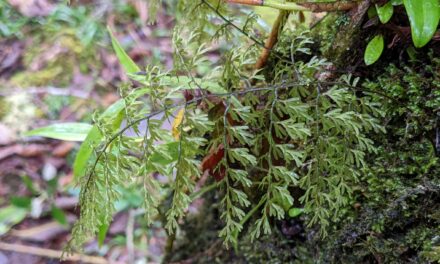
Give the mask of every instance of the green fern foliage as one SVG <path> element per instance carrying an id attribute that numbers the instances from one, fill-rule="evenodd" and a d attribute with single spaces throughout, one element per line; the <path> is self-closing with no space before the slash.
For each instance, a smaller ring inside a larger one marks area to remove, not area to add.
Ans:
<path id="1" fill-rule="evenodd" d="M 384 131 L 374 118 L 381 113 L 367 96 L 356 96 L 357 79 L 345 76 L 335 78 L 331 81 L 320 79 L 319 73 L 326 71 L 331 64 L 325 60 L 311 55 L 309 47 L 312 42 L 306 32 L 302 34 L 286 31 L 282 32 L 279 45 L 273 52 L 270 70 L 263 72 L 252 70 L 261 49 L 262 41 L 256 33 L 258 17 L 252 14 L 233 20 L 223 2 L 211 0 L 191 1 L 180 0 L 177 5 L 181 15 L 173 34 L 174 52 L 174 68 L 168 72 L 162 71 L 159 65 L 149 66 L 142 72 L 129 74 L 140 86 L 125 85 L 120 88 L 122 110 L 114 115 L 95 118 L 95 126 L 102 138 L 101 143 L 94 146 L 85 175 L 80 180 L 81 188 L 80 201 L 81 215 L 73 230 L 73 237 L 69 245 L 71 249 L 77 248 L 89 237 L 97 234 L 103 227 L 108 226 L 115 211 L 113 203 L 120 198 L 119 187 L 135 184 L 141 185 L 144 198 L 142 202 L 147 223 L 151 223 L 156 219 L 165 219 L 163 224 L 170 234 L 179 229 L 179 220 L 184 217 L 192 200 L 202 174 L 208 172 L 217 175 L 216 191 L 219 195 L 220 219 L 224 226 L 219 234 L 224 240 L 224 244 L 236 246 L 240 232 L 249 227 L 253 240 L 272 231 L 272 219 L 283 219 L 295 202 L 302 205 L 310 226 L 317 225 L 324 236 L 332 222 L 343 216 L 352 199 L 351 195 L 365 163 L 365 156 L 376 149 L 367 134 L 372 131 Z M 211 61 L 208 56 L 210 45 L 215 41 L 228 47 L 219 61 Z M 202 160 L 217 150 L 221 155 L 212 170 L 201 171 Z M 177 117 L 183 115 L 174 132 L 164 129 L 164 125 Z M 161 1 L 151 1 L 151 5 L 157 8 Z M 295 196 L 292 190 L 301 190 L 301 196 Z M 170 196 L 170 206 L 165 206 Z"/>

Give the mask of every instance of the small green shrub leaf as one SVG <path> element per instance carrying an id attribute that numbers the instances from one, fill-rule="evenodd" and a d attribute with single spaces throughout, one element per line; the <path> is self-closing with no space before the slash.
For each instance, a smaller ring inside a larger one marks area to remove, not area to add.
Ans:
<path id="1" fill-rule="evenodd" d="M 438 0 L 404 0 L 404 5 L 408 15 L 410 22 L 411 27 L 412 37 L 415 47 L 419 48 L 424 46 L 430 41 L 437 29 L 440 17 L 440 6 Z"/>
<path id="2" fill-rule="evenodd" d="M 110 27 L 108 27 L 109 35 L 110 33 L 113 48 L 120 62 L 124 69 L 127 74 L 133 74 L 140 71 L 140 69 L 124 50 L 118 41 L 114 36 Z"/>
<path id="3" fill-rule="evenodd" d="M 411 46 L 407 48 L 406 51 L 411 61 L 415 61 L 417 58 L 417 53 L 416 49 L 412 46 Z"/>
<path id="4" fill-rule="evenodd" d="M 381 22 L 381 23 L 385 24 L 386 23 L 389 21 L 393 14 L 394 9 L 392 3 L 393 2 L 387 2 L 385 5 L 381 6 L 380 6 L 376 4 L 377 13 Z"/>
<path id="5" fill-rule="evenodd" d="M 15 206 L 18 207 L 28 209 L 31 207 L 31 198 L 23 196 L 12 196 L 10 200 L 10 203 Z"/>
<path id="6" fill-rule="evenodd" d="M 73 165 L 73 172 L 75 177 L 79 177 L 85 174 L 87 164 L 90 157 L 93 152 L 94 147 L 95 147 L 101 142 L 102 138 L 102 136 L 99 130 L 96 126 L 93 126 L 83 143 L 81 145 Z"/>
<path id="7" fill-rule="evenodd" d="M 367 14 L 369 19 L 371 19 L 377 16 L 377 9 L 374 7 L 372 6 L 368 9 Z"/>
<path id="8" fill-rule="evenodd" d="M 65 214 L 61 209 L 55 206 L 52 206 L 51 212 L 51 216 L 58 222 L 63 225 L 67 225 L 68 224 L 67 221 Z"/>
<path id="9" fill-rule="evenodd" d="M 298 208 L 292 207 L 294 208 L 289 209 L 288 213 L 289 217 L 294 218 L 302 214 L 303 213 L 303 209 L 302 208 Z"/>
<path id="10" fill-rule="evenodd" d="M 61 123 L 59 124 L 55 124 L 44 127 L 38 128 L 31 131 L 25 133 L 25 136 L 39 136 L 68 141 L 84 141 L 87 135 L 91 131 L 92 125 L 84 123 Z"/>
<path id="11" fill-rule="evenodd" d="M 364 58 L 366 65 L 370 65 L 374 63 L 378 60 L 382 53 L 384 48 L 384 40 L 382 35 L 377 35 L 369 42 L 365 51 Z"/>

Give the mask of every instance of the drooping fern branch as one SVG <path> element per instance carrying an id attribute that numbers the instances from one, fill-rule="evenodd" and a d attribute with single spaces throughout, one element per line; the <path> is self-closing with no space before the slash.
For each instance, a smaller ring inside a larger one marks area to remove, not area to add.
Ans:
<path id="1" fill-rule="evenodd" d="M 116 156 L 119 161 L 109 162 L 108 153 L 110 147 L 116 142 L 121 139 L 126 140 L 122 135 L 126 131 L 135 123 L 139 123 L 145 120 L 151 120 L 151 118 L 161 113 L 189 105 L 195 104 L 213 96 L 219 97 L 244 96 L 258 92 L 271 91 L 278 89 L 285 90 L 296 89 L 302 85 L 301 83 L 291 83 L 287 85 L 277 85 L 266 87 L 251 88 L 241 91 L 237 91 L 221 94 L 212 94 L 198 97 L 186 102 L 173 105 L 162 110 L 159 110 L 137 120 L 134 120 L 132 124 L 119 130 L 114 136 L 110 137 L 103 147 L 99 148 L 97 156 L 102 157 L 96 161 L 102 165 L 121 164 L 122 162 L 124 168 L 130 169 L 122 171 L 123 175 L 114 174 L 115 185 L 125 185 L 126 175 L 130 174 L 131 170 L 136 171 L 133 166 L 137 165 L 143 172 L 147 171 L 151 172 L 160 171 L 165 174 L 167 171 L 166 166 L 172 164 L 176 157 L 171 157 L 176 151 L 177 144 L 173 142 L 163 145 L 155 146 L 149 152 L 149 156 L 147 160 L 143 160 L 140 166 L 138 161 L 131 157 L 125 161 L 126 157 Z M 96 165 L 97 170 L 89 176 L 87 188 L 83 187 L 81 195 L 81 203 L 82 207 L 80 220 L 75 226 L 73 243 L 81 243 L 89 235 L 97 232 L 100 225 L 110 220 L 112 211 L 103 210 L 101 206 L 97 207 L 92 205 L 108 200 L 102 198 L 103 191 L 99 185 L 105 186 L 105 189 L 114 191 L 111 186 L 99 181 L 100 177 L 93 176 L 101 173 L 100 165 Z M 249 166 L 253 167 L 254 163 L 252 156 L 248 150 L 242 148 L 240 149 L 231 149 L 225 152 L 235 159 L 240 160 L 245 167 L 240 169 L 237 168 L 228 170 L 228 177 L 223 178 L 226 190 L 236 183 L 249 188 L 252 184 L 252 179 L 247 178 Z M 149 219 L 154 218 L 158 202 L 155 201 L 151 192 L 159 193 L 158 182 L 150 175 L 146 175 L 146 197 L 146 212 L 150 215 Z M 275 148 L 283 154 L 278 153 L 283 160 L 295 160 L 300 163 L 301 155 L 291 148 L 295 145 L 281 144 L 272 149 L 273 152 Z M 229 127 L 227 130 L 232 134 L 236 134 L 237 142 L 243 141 L 254 142 L 255 135 L 249 133 L 245 133 L 242 128 Z M 237 224 L 244 216 L 241 212 L 239 217 L 234 223 L 233 228 L 224 233 L 225 239 L 229 239 L 229 242 L 236 242 L 232 238 L 233 233 L 242 229 Z M 277 173 L 286 174 L 289 178 L 289 184 L 281 187 L 284 188 L 296 182 L 296 176 L 290 171 L 285 170 L 283 166 L 277 166 L 272 169 L 280 172 Z M 183 178 L 179 184 L 186 189 L 184 197 L 180 194 L 184 199 L 187 206 L 190 201 L 187 197 L 186 191 L 190 191 L 193 185 L 188 178 Z M 182 216 L 183 212 L 180 208 L 185 206 L 179 203 L 173 210 L 179 210 L 180 213 L 173 213 L 169 215 L 172 223 L 171 228 L 175 228 L 175 219 Z M 200 144 L 194 144 L 194 142 L 201 142 L 205 139 L 193 139 L 186 145 L 182 145 L 182 149 L 188 146 L 188 150 L 195 149 L 198 153 Z M 230 199 L 241 201 L 242 205 L 248 204 L 240 190 L 232 188 L 228 191 L 235 191 L 235 197 Z M 252 119 L 252 114 L 246 113 L 250 108 L 243 106 L 244 109 L 237 108 L 236 113 L 244 113 L 239 117 L 244 117 L 248 120 Z M 156 134 L 155 130 L 170 134 L 170 132 L 160 131 L 160 122 L 153 125 L 156 121 L 149 122 L 149 130 L 154 132 L 150 134 Z M 198 168 L 187 175 L 199 175 L 197 160 L 186 160 L 187 163 L 194 165 L 188 168 Z M 206 127 L 207 122 L 206 117 L 193 122 Z M 291 99 L 282 104 L 297 102 L 299 100 Z M 143 146 L 138 144 L 138 147 L 131 148 L 132 151 L 137 148 L 142 151 Z M 371 146 L 371 142 L 364 138 L 366 146 Z M 107 171 L 117 172 L 116 168 L 110 167 Z M 295 107 L 283 105 L 292 109 L 291 111 L 298 111 Z M 223 164 L 227 164 L 232 161 L 225 159 Z M 311 184 L 307 180 L 303 180 L 304 184 Z M 118 154 L 123 153 L 118 146 Z M 104 215 L 108 218 L 99 221 Z M 185 158 L 190 159 L 190 155 L 188 156 L 184 153 Z M 301 116 L 301 112 L 294 112 Z M 305 108 L 299 105 L 299 109 Z M 92 226 L 95 228 L 86 229 Z M 253 123 L 258 123 L 254 119 Z M 374 120 L 369 120 L 374 124 Z M 283 127 L 289 125 L 285 123 Z M 307 194 L 303 199 L 307 199 Z"/>
<path id="2" fill-rule="evenodd" d="M 108 226 L 115 210 L 113 203 L 121 197 L 117 187 L 140 183 L 143 188 L 145 216 L 148 224 L 159 218 L 165 218 L 164 226 L 171 233 L 175 232 L 194 197 L 196 183 L 202 173 L 210 173 L 218 183 L 216 188 L 220 195 L 221 219 L 225 224 L 220 233 L 226 245 L 237 244 L 237 237 L 252 216 L 257 220 L 251 228 L 254 239 L 271 230 L 271 218 L 283 219 L 296 198 L 303 204 L 310 225 L 319 224 L 324 235 L 332 220 L 342 217 L 345 207 L 349 205 L 352 187 L 358 176 L 357 170 L 364 165 L 364 155 L 374 150 L 373 143 L 365 136 L 368 131 L 381 129 L 374 117 L 378 111 L 365 97 L 355 97 L 356 83 L 349 78 L 328 81 L 316 79 L 317 73 L 325 70 L 328 65 L 326 60 L 312 56 L 308 46 L 311 41 L 306 34 L 299 36 L 287 31 L 281 32 L 280 44 L 271 50 L 275 58 L 270 81 L 254 70 L 262 43 L 254 31 L 255 15 L 249 15 L 241 27 L 230 21 L 223 1 L 179 1 L 180 12 L 193 17 L 183 17 L 173 33 L 174 53 L 174 69 L 165 73 L 157 67 L 149 67 L 143 72 L 128 75 L 142 85 L 136 88 L 123 87 L 121 93 L 122 99 L 110 108 L 112 113 L 96 119 L 96 133 L 103 138 L 101 143 L 94 146 L 94 154 L 90 158 L 88 169 L 81 182 L 80 204 L 81 208 L 80 219 L 75 225 L 69 247 L 77 248 L 90 236 L 104 231 Z M 209 42 L 221 41 L 230 48 L 219 61 L 210 61 L 207 55 Z M 163 128 L 164 124 L 173 118 L 180 119 L 174 132 Z M 171 204 L 164 217 L 158 217 L 167 197 L 171 197 Z M 301 197 L 294 197 L 291 192 L 294 187 L 303 190 Z M 201 164 L 211 157 L 213 161 L 208 167 Z M 250 86 L 250 79 L 256 80 L 256 85 Z M 207 73 L 202 70 L 203 66 L 211 70 Z M 165 179 L 157 177 L 157 173 L 164 175 Z M 234 39 L 229 44 L 225 37 Z M 302 54 L 302 61 L 295 58 Z M 236 29 L 232 34 L 228 27 Z"/>

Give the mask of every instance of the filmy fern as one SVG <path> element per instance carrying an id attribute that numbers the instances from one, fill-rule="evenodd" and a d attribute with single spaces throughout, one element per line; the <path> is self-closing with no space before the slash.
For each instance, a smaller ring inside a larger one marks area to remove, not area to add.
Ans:
<path id="1" fill-rule="evenodd" d="M 365 136 L 371 130 L 381 130 L 373 116 L 380 112 L 364 97 L 360 98 L 355 95 L 356 80 L 346 77 L 331 82 L 317 79 L 317 73 L 326 69 L 330 64 L 323 59 L 311 56 L 308 46 L 311 42 L 306 33 L 301 35 L 288 31 L 283 32 L 279 46 L 274 52 L 273 71 L 269 72 L 270 80 L 251 68 L 257 60 L 262 41 L 256 35 L 256 16 L 251 14 L 241 21 L 232 21 L 223 2 L 214 0 L 188 1 L 180 0 L 178 6 L 181 13 L 173 34 L 174 50 L 174 69 L 164 73 L 159 66 L 150 66 L 140 73 L 130 72 L 129 76 L 142 85 L 137 87 L 123 86 L 120 93 L 122 98 L 111 115 L 102 115 L 96 118 L 95 132 L 103 137 L 100 144 L 85 142 L 94 151 L 89 160 L 88 168 L 81 179 L 80 218 L 74 228 L 70 247 L 78 247 L 88 237 L 106 229 L 115 210 L 113 204 L 120 196 L 117 187 L 135 184 L 143 186 L 145 216 L 149 224 L 163 211 L 165 199 L 171 197 L 171 204 L 165 213 L 165 227 L 171 233 L 175 232 L 193 199 L 196 186 L 203 172 L 200 168 L 203 158 L 216 153 L 222 153 L 211 172 L 218 176 L 216 186 L 220 195 L 221 217 L 225 227 L 219 232 L 226 245 L 237 245 L 238 234 L 248 225 L 254 239 L 271 232 L 271 219 L 283 219 L 296 198 L 303 205 L 310 225 L 318 224 L 324 236 L 332 220 L 342 216 L 346 207 L 350 204 L 353 183 L 357 181 L 366 153 L 374 151 L 373 142 Z M 210 45 L 214 40 L 229 47 L 219 61 L 211 61 L 207 55 Z M 163 128 L 164 124 L 174 118 L 180 110 L 184 118 L 177 124 L 178 134 Z M 302 190 L 301 196 L 297 197 L 291 192 L 295 189 Z M 254 224 L 246 225 L 251 216 L 256 220 Z M 202 67 L 208 67 L 210 72 L 202 71 Z M 158 177 L 157 172 L 167 178 Z"/>

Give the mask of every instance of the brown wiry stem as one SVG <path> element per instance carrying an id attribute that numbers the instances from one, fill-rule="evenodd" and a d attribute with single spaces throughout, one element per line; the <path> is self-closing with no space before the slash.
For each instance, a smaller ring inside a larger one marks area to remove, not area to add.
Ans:
<path id="1" fill-rule="evenodd" d="M 276 20 L 273 25 L 271 32 L 268 38 L 265 43 L 265 47 L 255 65 L 255 69 L 258 70 L 263 68 L 266 64 L 271 51 L 275 45 L 277 43 L 279 34 L 282 30 L 287 19 L 289 14 L 289 12 L 285 11 L 280 11 Z"/>

